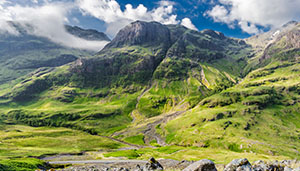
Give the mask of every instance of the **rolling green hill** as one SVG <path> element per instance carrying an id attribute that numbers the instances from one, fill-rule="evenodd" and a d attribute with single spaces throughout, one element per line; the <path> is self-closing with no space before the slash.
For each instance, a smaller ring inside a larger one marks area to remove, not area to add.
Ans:
<path id="1" fill-rule="evenodd" d="M 136 21 L 122 29 L 110 43 L 102 50 L 92 57 L 80 58 L 75 61 L 64 65 L 47 68 L 40 68 L 13 81 L 13 86 L 0 91 L 0 109 L 2 125 L 25 125 L 35 127 L 47 127 L 47 129 L 70 129 L 70 131 L 83 131 L 92 135 L 97 135 L 113 137 L 126 142 L 148 147 L 134 151 L 136 157 L 145 158 L 151 155 L 179 159 L 199 159 L 205 157 L 202 153 L 221 162 L 228 161 L 237 156 L 247 156 L 252 159 L 291 158 L 297 158 L 299 153 L 300 125 L 299 86 L 300 44 L 299 39 L 300 27 L 299 23 L 290 23 L 277 31 L 272 31 L 244 40 L 226 37 L 222 33 L 211 30 L 194 31 L 178 25 L 163 25 L 159 23 Z M 126 156 L 126 152 L 121 154 L 109 153 L 105 156 Z M 44 152 L 34 154 L 26 152 L 24 156 L 38 156 Z M 85 150 L 94 150 L 98 148 L 96 144 Z M 20 144 L 21 149 L 28 149 L 26 145 Z M 14 157 L 23 156 L 17 152 Z M 183 151 L 179 155 L 176 151 Z M 153 145 L 159 148 L 154 150 Z M 103 145 L 98 145 L 99 150 Z"/>

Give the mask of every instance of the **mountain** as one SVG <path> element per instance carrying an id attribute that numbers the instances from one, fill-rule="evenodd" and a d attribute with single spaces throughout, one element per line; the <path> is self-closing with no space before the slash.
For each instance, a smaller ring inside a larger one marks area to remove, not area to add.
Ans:
<path id="1" fill-rule="evenodd" d="M 60 66 L 56 65 L 50 68 L 41 68 L 29 73 L 22 78 L 14 80 L 14 86 L 0 91 L 0 113 L 2 113 L 0 121 L 4 124 L 20 124 L 36 127 L 63 127 L 73 130 L 78 130 L 136 147 L 148 147 L 137 150 L 128 150 L 124 152 L 103 153 L 107 156 L 124 156 L 136 158 L 145 158 L 151 155 L 177 159 L 198 159 L 207 156 L 223 161 L 227 161 L 239 156 L 248 157 L 252 159 L 278 159 L 295 158 L 298 154 L 300 130 L 299 81 L 299 32 L 300 24 L 295 22 L 287 24 L 278 31 L 271 31 L 245 40 L 227 37 L 222 33 L 212 30 L 194 31 L 179 25 L 165 25 L 155 22 L 136 21 L 121 29 L 114 39 L 102 50 L 93 56 L 79 58 L 72 62 Z M 30 151 L 24 148 L 28 156 L 47 153 L 43 149 Z M 12 154 L 5 154 L 9 157 L 19 156 Z M 152 148 L 157 145 L 157 149 Z"/>
<path id="2" fill-rule="evenodd" d="M 16 28 L 20 33 L 20 35 L 0 34 L 0 62 L 1 60 L 0 69 L 0 84 L 8 83 L 9 82 L 27 74 L 39 68 L 44 67 L 54 67 L 63 65 L 74 61 L 80 57 L 84 56 L 88 56 L 93 54 L 93 52 L 86 51 L 77 49 L 68 48 L 52 42 L 48 39 L 28 34 L 26 30 L 20 25 L 16 23 L 11 22 L 10 24 Z M 76 27 L 66 26 L 68 31 L 76 36 L 89 40 L 109 40 L 105 35 L 94 30 L 86 30 Z"/>
<path id="3" fill-rule="evenodd" d="M 160 126 L 166 130 L 161 134 L 164 135 L 168 144 L 173 144 L 187 146 L 198 146 L 208 148 L 222 148 L 237 152 L 252 152 L 275 156 L 284 155 L 292 158 L 296 158 L 298 154 L 300 134 L 299 135 L 300 121 L 299 91 L 300 57 L 299 48 L 300 24 L 293 23 L 288 28 L 284 27 L 281 32 L 268 43 L 266 43 L 262 51 L 257 54 L 258 62 L 261 67 L 249 73 L 239 84 L 215 94 L 202 100 L 196 107 L 175 119 Z M 264 40 L 269 33 L 265 33 L 248 39 L 250 40 Z"/>
<path id="4" fill-rule="evenodd" d="M 64 25 L 67 31 L 68 32 L 77 37 L 82 38 L 86 40 L 104 41 L 110 41 L 110 40 L 107 35 L 101 32 L 96 31 L 98 30 L 88 29 L 83 29 L 77 26 Z"/>

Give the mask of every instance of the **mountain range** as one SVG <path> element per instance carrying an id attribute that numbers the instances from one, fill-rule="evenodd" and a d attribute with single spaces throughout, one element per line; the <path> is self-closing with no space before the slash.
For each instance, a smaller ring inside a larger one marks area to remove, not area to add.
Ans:
<path id="1" fill-rule="evenodd" d="M 179 25 L 165 25 L 155 22 L 136 21 L 121 29 L 112 41 L 93 56 L 91 52 L 67 48 L 53 43 L 46 39 L 25 34 L 17 37 L 4 35 L 0 37 L 1 50 L 0 93 L 0 109 L 2 125 L 26 125 L 31 127 L 64 128 L 85 132 L 91 135 L 98 135 L 124 145 L 124 143 L 140 148 L 139 150 L 128 150 L 124 153 L 107 153 L 107 157 L 116 155 L 128 157 L 143 158 L 153 155 L 178 159 L 198 159 L 203 157 L 203 153 L 222 162 L 241 155 L 246 156 L 251 159 L 266 159 L 297 158 L 299 154 L 300 141 L 300 83 L 299 79 L 300 69 L 300 23 L 290 22 L 278 29 L 245 39 L 241 39 L 226 37 L 223 33 L 211 30 L 195 31 Z M 30 147 L 16 141 L 8 141 L 3 138 L 1 142 L 20 147 L 24 152 L 5 153 L 4 157 L 38 156 L 50 153 L 37 146 L 27 154 Z M 92 30 L 85 30 L 78 27 L 66 26 L 67 31 L 76 36 L 89 40 L 110 40 L 105 34 Z M 160 150 L 148 150 L 155 147 Z M 83 151 L 90 149 L 79 148 Z M 97 145 L 92 149 L 97 149 Z"/>

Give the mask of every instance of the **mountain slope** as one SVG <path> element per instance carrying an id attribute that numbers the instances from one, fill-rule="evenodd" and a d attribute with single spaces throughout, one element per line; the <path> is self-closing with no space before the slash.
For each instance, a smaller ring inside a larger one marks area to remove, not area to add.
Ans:
<path id="1" fill-rule="evenodd" d="M 80 57 L 84 56 L 88 56 L 94 53 L 92 52 L 82 50 L 69 48 L 56 44 L 45 38 L 39 37 L 32 35 L 28 34 L 22 27 L 16 23 L 10 23 L 21 33 L 18 35 L 0 34 L 0 62 L 1 60 L 0 69 L 0 84 L 3 84 L 9 82 L 27 74 L 41 67 L 54 67 L 63 65 L 74 61 Z M 98 40 L 108 40 L 107 36 L 102 33 L 92 30 L 84 30 L 78 27 L 74 27 L 66 26 L 68 31 L 76 36 L 89 40 L 89 39 Z"/>
<path id="2" fill-rule="evenodd" d="M 68 33 L 70 33 L 75 36 L 87 40 L 105 41 L 110 41 L 110 40 L 107 35 L 101 32 L 96 31 L 98 30 L 88 29 L 83 29 L 77 26 L 72 26 L 66 25 L 65 27 Z"/>
<path id="3" fill-rule="evenodd" d="M 203 100 L 192 110 L 162 126 L 165 131 L 161 133 L 166 137 L 167 143 L 188 146 L 198 146 L 208 148 L 215 148 L 226 149 L 237 152 L 252 152 L 270 155 L 284 155 L 293 158 L 297 157 L 299 152 L 300 125 L 299 86 L 300 63 L 299 58 L 299 31 L 300 25 L 298 24 L 288 31 L 280 34 L 264 51 L 263 55 L 258 59 L 267 66 L 258 69 L 248 74 L 240 84 L 216 94 Z"/>
<path id="4" fill-rule="evenodd" d="M 221 151 L 236 155 L 259 153 L 261 158 L 276 155 L 276 157 L 296 157 L 299 145 L 299 82 L 298 78 L 299 74 L 299 24 L 294 24 L 278 34 L 271 44 L 260 42 L 260 50 L 255 49 L 254 44 L 248 44 L 243 40 L 225 37 L 222 33 L 211 30 L 195 31 L 176 25 L 163 25 L 159 23 L 137 21 L 123 28 L 112 41 L 101 51 L 91 57 L 78 59 L 73 62 L 58 67 L 47 69 L 40 69 L 30 73 L 20 79 L 15 80 L 15 86 L 9 91 L 1 91 L 0 105 L 1 119 L 4 123 L 38 126 L 66 127 L 87 132 L 91 134 L 110 136 L 132 143 L 138 143 L 144 145 L 166 146 L 188 150 L 196 149 L 200 151 L 212 152 Z M 262 35 L 255 38 L 254 42 L 264 40 L 268 36 Z M 142 155 L 149 156 L 149 151 L 140 151 Z M 286 141 L 289 145 L 283 146 Z"/>
<path id="5" fill-rule="evenodd" d="M 250 47 L 241 40 L 227 38 L 220 33 L 209 30 L 198 32 L 192 31 L 181 26 L 168 26 L 153 22 L 145 22 L 137 21 L 122 29 L 111 43 L 93 57 L 79 59 L 72 63 L 52 69 L 41 69 L 34 72 L 21 79 L 15 81 L 16 85 L 9 91 L 2 91 L 2 113 L 6 113 L 11 120 L 32 125 L 63 125 L 76 128 L 108 135 L 129 125 L 134 117 L 149 118 L 174 110 L 184 110 L 192 107 L 205 97 L 231 86 L 239 80 L 239 63 L 244 65 L 243 56 L 247 55 Z M 22 114 L 21 118 L 15 117 Z M 33 113 L 39 117 L 32 116 Z M 58 116 L 61 121 L 57 121 Z M 233 48 L 234 52 L 229 50 Z"/>

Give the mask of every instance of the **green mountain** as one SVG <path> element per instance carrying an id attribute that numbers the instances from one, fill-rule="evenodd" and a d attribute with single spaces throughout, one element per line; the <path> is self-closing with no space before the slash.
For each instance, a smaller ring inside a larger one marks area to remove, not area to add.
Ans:
<path id="1" fill-rule="evenodd" d="M 0 90 L 0 109 L 2 125 L 26 125 L 34 127 L 47 127 L 47 129 L 59 129 L 53 127 L 63 127 L 76 131 L 80 130 L 92 134 L 118 141 L 114 148 L 121 147 L 121 143 L 147 147 L 137 150 L 129 150 L 123 153 L 107 153 L 106 156 L 121 156 L 146 158 L 150 155 L 178 159 L 215 158 L 219 163 L 241 156 L 251 159 L 271 159 L 296 158 L 299 152 L 300 126 L 300 97 L 299 68 L 300 44 L 299 40 L 300 24 L 293 22 L 284 26 L 279 30 L 266 33 L 244 40 L 226 37 L 222 33 L 211 30 L 194 31 L 178 25 L 163 25 L 159 23 L 136 21 L 122 29 L 105 48 L 92 57 L 80 58 L 73 62 L 61 66 L 57 65 L 50 68 L 41 68 L 30 73 L 20 79 L 16 79 L 12 88 Z M 27 145 L 32 139 L 25 138 L 24 142 L 1 140 L 10 147 L 15 145 L 23 149 L 22 153 L 17 150 L 12 154 L 2 153 L 5 157 L 28 156 L 37 156 L 49 153 L 51 146 L 46 149 L 39 144 L 29 149 Z M 97 145 L 87 149 L 78 145 L 74 150 L 86 150 L 97 149 Z M 36 136 L 34 141 L 41 142 Z M 103 144 L 98 146 L 103 149 Z M 66 150 L 64 146 L 61 151 Z"/>
<path id="2" fill-rule="evenodd" d="M 22 26 L 16 23 L 11 22 L 10 24 L 20 33 L 19 35 L 1 34 L 0 37 L 0 77 L 0 84 L 7 83 L 27 74 L 39 68 L 44 67 L 55 67 L 63 65 L 74 61 L 80 57 L 92 55 L 94 52 L 85 51 L 76 49 L 68 48 L 52 42 L 48 39 L 29 34 Z M 101 40 L 110 41 L 105 34 L 98 32 L 94 30 L 86 30 L 76 27 L 66 26 L 67 31 L 72 34 L 78 37 L 88 40 Z"/>

